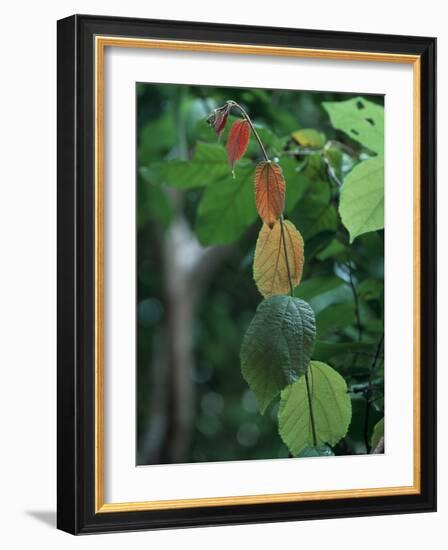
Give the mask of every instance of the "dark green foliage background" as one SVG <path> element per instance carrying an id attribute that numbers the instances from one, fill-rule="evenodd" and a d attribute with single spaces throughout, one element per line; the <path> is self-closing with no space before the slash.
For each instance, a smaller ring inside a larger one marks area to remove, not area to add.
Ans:
<path id="1" fill-rule="evenodd" d="M 291 133 L 301 128 L 313 128 L 348 146 L 354 154 L 342 157 L 335 151 L 333 170 L 342 178 L 363 151 L 362 146 L 332 127 L 327 113 L 321 105 L 322 101 L 342 101 L 355 96 L 348 94 L 271 90 L 258 90 L 171 85 L 137 84 L 137 115 L 138 137 L 137 176 L 137 463 L 148 463 L 142 452 L 141 443 L 148 434 L 152 402 L 153 358 L 160 341 L 160 329 L 166 311 L 160 241 L 175 215 L 167 186 L 154 164 L 176 159 L 191 159 L 198 142 L 216 143 L 216 136 L 205 120 L 212 109 L 231 98 L 245 106 L 255 124 L 269 129 L 279 140 L 271 154 L 282 156 L 285 151 L 298 148 L 290 139 Z M 320 155 L 311 156 L 301 176 L 294 171 L 305 162 L 305 157 L 288 155 L 289 171 L 284 168 L 287 190 L 291 178 L 307 176 L 308 184 L 302 196 L 295 204 L 287 204 L 287 215 L 302 233 L 305 241 L 305 268 L 302 282 L 294 294 L 310 303 L 316 313 L 317 339 L 313 359 L 325 361 L 339 372 L 348 384 L 352 401 L 353 415 L 348 434 L 334 449 L 335 454 L 366 453 L 366 439 L 370 440 L 374 424 L 383 417 L 383 371 L 381 359 L 372 376 L 370 368 L 383 332 L 384 231 L 374 231 L 357 237 L 352 244 L 337 212 L 338 186 Z M 277 422 L 278 398 L 271 404 L 264 415 L 260 415 L 256 399 L 243 379 L 240 368 L 240 347 L 245 332 L 261 299 L 252 278 L 252 259 L 261 222 L 257 221 L 246 229 L 220 264 L 200 300 L 194 317 L 193 336 L 194 367 L 189 376 L 195 388 L 195 412 L 188 454 L 182 461 L 192 462 L 289 457 L 288 450 L 279 437 Z M 191 228 L 195 228 L 198 208 L 204 188 L 187 189 L 183 211 Z M 250 146 L 247 156 L 254 164 L 260 160 L 258 148 Z M 366 425 L 366 393 L 368 388 L 372 400 Z M 383 105 L 383 97 L 368 97 L 370 101 Z M 354 289 L 356 293 L 361 327 L 357 321 Z"/>

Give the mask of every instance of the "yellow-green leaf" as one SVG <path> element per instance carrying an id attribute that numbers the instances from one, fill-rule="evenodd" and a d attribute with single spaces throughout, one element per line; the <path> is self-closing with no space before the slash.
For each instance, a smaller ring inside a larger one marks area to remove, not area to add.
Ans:
<path id="1" fill-rule="evenodd" d="M 308 368 L 308 375 L 310 390 L 310 397 L 316 436 L 316 440 L 314 443 L 312 423 L 305 375 L 301 376 L 298 380 L 284 389 L 281 393 L 281 398 L 278 416 L 279 420 L 279 432 L 281 437 L 295 457 L 306 447 L 325 444 L 334 445 L 346 434 L 352 417 L 351 402 L 345 381 L 338 372 L 326 364 L 318 361 L 311 361 Z"/>
<path id="2" fill-rule="evenodd" d="M 254 279 L 260 293 L 265 297 L 276 295 L 288 294 L 292 287 L 299 285 L 302 275 L 304 260 L 304 243 L 301 235 L 292 222 L 278 220 L 271 229 L 268 225 L 263 224 L 258 237 L 255 253 L 253 269 Z"/>
<path id="3" fill-rule="evenodd" d="M 339 209 L 342 221 L 350 234 L 350 243 L 361 234 L 384 228 L 384 157 L 372 157 L 358 164 L 346 177 L 341 190 Z"/>
<path id="4" fill-rule="evenodd" d="M 326 142 L 326 138 L 325 134 L 314 129 L 309 129 L 305 128 L 305 129 L 298 130 L 292 133 L 293 139 L 300 145 L 304 147 L 314 148 L 319 149 L 323 147 Z"/>
<path id="5" fill-rule="evenodd" d="M 384 107 L 368 100 L 363 97 L 356 97 L 345 101 L 323 102 L 322 105 L 328 113 L 333 126 L 347 134 L 351 138 L 357 141 L 372 151 L 378 154 L 384 154 Z"/>

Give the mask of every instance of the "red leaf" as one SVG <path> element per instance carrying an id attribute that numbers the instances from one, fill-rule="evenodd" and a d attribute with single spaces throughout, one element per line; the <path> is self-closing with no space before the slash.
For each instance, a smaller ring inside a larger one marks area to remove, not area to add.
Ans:
<path id="1" fill-rule="evenodd" d="M 285 188 L 285 183 L 281 167 L 275 163 L 263 161 L 257 165 L 255 173 L 255 187 L 256 205 L 260 216 L 264 223 L 271 227 L 275 224 L 283 210 L 284 206 Z"/>
<path id="2" fill-rule="evenodd" d="M 245 153 L 248 146 L 250 134 L 250 126 L 247 120 L 239 120 L 234 122 L 230 131 L 229 134 L 226 146 L 229 162 L 233 170 L 235 164 Z"/>

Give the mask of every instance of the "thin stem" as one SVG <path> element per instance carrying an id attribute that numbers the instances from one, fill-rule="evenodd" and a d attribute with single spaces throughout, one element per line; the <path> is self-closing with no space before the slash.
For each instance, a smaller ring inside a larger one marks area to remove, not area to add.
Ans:
<path id="1" fill-rule="evenodd" d="M 369 454 L 371 450 L 368 434 L 369 428 L 369 424 L 370 408 L 372 401 L 372 375 L 376 367 L 379 358 L 382 345 L 383 345 L 384 335 L 383 335 L 380 340 L 378 344 L 374 358 L 370 368 L 368 380 L 368 387 L 365 394 L 366 402 L 366 406 L 364 422 L 364 438 L 366 450 L 366 453 Z"/>
<path id="2" fill-rule="evenodd" d="M 236 102 L 232 100 L 227 102 L 231 107 L 235 107 L 240 110 L 240 111 L 249 124 L 254 135 L 258 143 L 266 162 L 270 162 L 269 158 L 262 142 L 249 116 L 242 106 Z"/>
<path id="3" fill-rule="evenodd" d="M 362 337 L 362 325 L 360 316 L 360 312 L 359 297 L 354 283 L 352 270 L 351 266 L 351 262 L 350 257 L 347 266 L 349 278 L 349 284 L 351 288 L 353 296 L 354 301 L 355 309 L 356 322 L 358 330 L 358 341 L 361 341 Z"/>
<path id="4" fill-rule="evenodd" d="M 285 257 L 285 261 L 287 269 L 287 272 L 290 289 L 290 295 L 293 296 L 293 289 L 292 278 L 290 270 L 289 262 L 288 257 L 286 243 L 284 227 L 283 215 L 281 215 L 279 221 L 280 221 L 281 235 Z"/>
<path id="5" fill-rule="evenodd" d="M 240 111 L 249 124 L 256 139 L 266 162 L 270 162 L 270 161 L 265 148 L 249 116 L 242 106 L 230 99 L 227 103 L 230 107 L 235 107 Z M 293 290 L 294 290 L 290 268 L 287 250 L 284 226 L 283 214 L 279 218 L 281 230 L 281 238 L 283 245 L 284 252 L 291 298 L 293 295 Z M 317 447 L 317 441 L 315 423 L 312 403 L 312 399 L 308 372 L 305 372 L 305 377 L 308 403 L 310 414 L 310 420 L 312 429 L 313 445 Z"/>
<path id="6" fill-rule="evenodd" d="M 312 429 L 313 445 L 315 448 L 317 445 L 317 440 L 316 433 L 314 416 L 313 412 L 312 401 L 311 390 L 309 380 L 308 372 L 309 371 L 305 372 L 305 379 L 307 392 L 307 396 L 310 414 L 310 420 Z"/>

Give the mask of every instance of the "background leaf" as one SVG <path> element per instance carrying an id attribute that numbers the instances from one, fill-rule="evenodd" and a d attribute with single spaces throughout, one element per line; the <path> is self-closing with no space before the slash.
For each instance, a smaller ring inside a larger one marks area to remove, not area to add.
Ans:
<path id="1" fill-rule="evenodd" d="M 159 182 L 178 188 L 193 188 L 206 186 L 214 182 L 227 178 L 231 175 L 229 170 L 225 148 L 220 144 L 198 143 L 196 147 L 194 157 L 190 160 L 169 160 L 149 163 L 147 166 L 142 167 L 140 171 L 142 176 L 147 180 L 152 180 L 156 177 Z"/>
<path id="2" fill-rule="evenodd" d="M 199 205 L 195 230 L 201 244 L 203 245 L 232 243 L 240 237 L 247 226 L 254 222 L 257 218 L 257 213 L 253 198 L 252 173 L 252 166 L 239 169 L 234 178 L 230 175 L 225 179 L 208 186 Z"/>
<path id="3" fill-rule="evenodd" d="M 304 250 L 303 239 L 293 223 L 287 221 L 283 221 L 283 232 L 281 221 L 277 221 L 272 228 L 265 224 L 261 228 L 256 245 L 253 268 L 254 279 L 258 289 L 264 297 L 290 293 L 290 277 L 293 287 L 297 286 L 301 279 L 304 261 Z"/>
<path id="4" fill-rule="evenodd" d="M 280 158 L 279 163 L 282 169 L 284 178 L 285 178 L 287 189 L 285 200 L 285 211 L 290 212 L 307 191 L 312 182 L 307 174 L 306 163 L 305 161 L 299 162 L 295 159 L 289 156 L 284 156 Z"/>
<path id="5" fill-rule="evenodd" d="M 365 147 L 378 154 L 384 154 L 384 108 L 362 97 L 356 97 L 345 101 L 329 102 L 323 102 L 322 105 L 328 113 L 331 121 L 334 127 L 342 131 L 351 138 L 359 142 Z"/>
<path id="6" fill-rule="evenodd" d="M 328 231 L 335 232 L 338 225 L 338 214 L 335 206 L 330 200 L 330 193 L 328 183 L 322 180 L 318 180 L 312 182 L 306 193 L 293 210 L 287 214 L 289 219 L 294 222 L 303 236 L 303 238 L 307 240 L 324 231 Z"/>
<path id="7" fill-rule="evenodd" d="M 263 161 L 257 165 L 255 173 L 255 194 L 257 210 L 264 223 L 271 227 L 274 225 L 283 211 L 285 196 L 285 181 L 282 172 L 281 167 L 275 163 Z"/>
<path id="8" fill-rule="evenodd" d="M 241 350 L 241 362 L 242 374 L 257 398 L 262 414 L 271 401 L 281 390 L 294 381 L 307 370 L 311 357 L 315 336 L 315 322 L 313 310 L 307 303 L 299 299 L 286 296 L 276 296 L 265 299 L 258 307 L 256 313 L 243 339 Z"/>
<path id="9" fill-rule="evenodd" d="M 311 393 L 311 399 L 317 439 L 317 445 L 328 444 L 334 446 L 347 432 L 351 417 L 351 402 L 347 392 L 347 387 L 344 379 L 333 369 L 325 363 L 311 361 L 308 371 Z M 282 391 L 279 413 L 279 434 L 294 456 L 298 455 L 304 448 L 313 446 L 313 438 L 306 387 L 305 377 L 301 376 L 298 380 Z"/>
<path id="10" fill-rule="evenodd" d="M 358 164 L 346 177 L 341 192 L 339 210 L 342 221 L 350 234 L 350 243 L 360 234 L 384 228 L 384 157 L 373 157 Z"/>
<path id="11" fill-rule="evenodd" d="M 300 145 L 303 147 L 306 147 L 320 149 L 325 145 L 326 141 L 326 137 L 324 133 L 310 128 L 304 128 L 306 129 L 301 129 L 294 132 L 292 134 L 293 139 Z"/>

